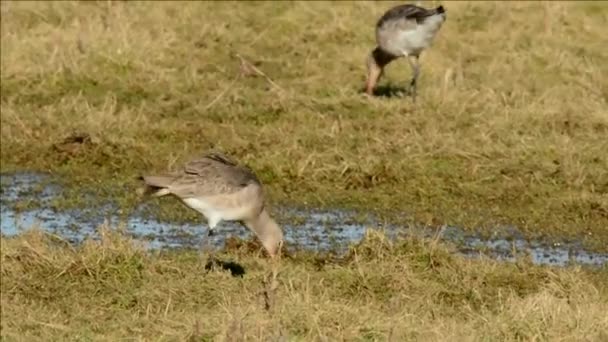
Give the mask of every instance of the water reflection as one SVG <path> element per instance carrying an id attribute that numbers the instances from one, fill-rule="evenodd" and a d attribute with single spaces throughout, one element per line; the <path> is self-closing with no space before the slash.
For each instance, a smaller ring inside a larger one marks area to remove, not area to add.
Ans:
<path id="1" fill-rule="evenodd" d="M 281 217 L 299 218 L 287 221 L 299 223 L 284 225 L 285 235 L 289 246 L 296 246 L 300 249 L 309 249 L 321 251 L 332 250 L 338 252 L 346 250 L 347 246 L 362 239 L 367 229 L 382 229 L 391 239 L 399 235 L 436 236 L 442 240 L 455 243 L 462 254 L 468 257 L 477 257 L 483 254 L 503 261 L 515 261 L 516 254 L 527 253 L 535 264 L 562 266 L 572 263 L 591 265 L 602 265 L 608 262 L 608 254 L 594 253 L 587 252 L 575 243 L 563 243 L 558 246 L 535 241 L 526 241 L 518 230 L 512 227 L 501 229 L 502 238 L 484 239 L 454 227 L 441 227 L 439 234 L 436 229 L 428 229 L 386 225 L 381 228 L 377 220 L 370 218 L 362 221 L 354 219 L 355 214 L 341 211 L 300 211 L 288 208 L 282 208 L 279 213 Z M 170 224 L 151 219 L 144 219 L 141 213 L 145 207 L 145 203 L 137 213 L 125 219 L 109 214 L 84 215 L 77 210 L 57 212 L 47 209 L 25 210 L 17 213 L 10 204 L 16 201 L 38 200 L 44 202 L 50 200 L 60 192 L 60 188 L 47 182 L 48 178 L 41 174 L 29 173 L 0 174 L 1 192 L 0 229 L 3 236 L 13 236 L 30 227 L 36 226 L 76 243 L 88 237 L 95 237 L 97 227 L 106 221 L 111 225 L 124 224 L 128 233 L 135 238 L 147 241 L 149 248 L 197 248 L 206 234 L 207 225 L 203 224 Z M 208 238 L 213 246 L 222 247 L 228 237 L 233 236 L 246 239 L 251 237 L 251 233 L 238 223 L 222 222 L 220 226 L 220 233 Z M 113 208 L 108 206 L 101 213 L 113 213 Z"/>

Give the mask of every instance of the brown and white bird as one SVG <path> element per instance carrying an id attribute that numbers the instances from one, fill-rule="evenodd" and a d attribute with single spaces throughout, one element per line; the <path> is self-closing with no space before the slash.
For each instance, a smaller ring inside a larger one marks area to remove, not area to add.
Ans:
<path id="1" fill-rule="evenodd" d="M 414 102 L 416 95 L 416 83 L 420 73 L 419 57 L 422 51 L 430 46 L 433 40 L 446 18 L 445 10 L 442 6 L 432 9 L 426 9 L 415 5 L 408 4 L 396 6 L 390 9 L 379 19 L 376 25 L 376 38 L 377 46 L 369 55 L 367 64 L 368 72 L 366 86 L 366 93 L 372 95 L 375 87 L 383 72 L 384 67 L 392 61 L 401 57 L 406 57 L 413 71 L 413 77 L 410 83 L 411 92 Z"/>
<path id="2" fill-rule="evenodd" d="M 178 198 L 189 207 L 204 215 L 208 221 L 209 229 L 208 234 L 212 235 L 215 228 L 222 220 L 241 222 L 257 236 L 271 257 L 276 256 L 283 243 L 283 232 L 276 222 L 270 216 L 266 209 L 263 186 L 252 170 L 247 167 L 240 165 L 223 154 L 214 152 L 206 154 L 202 158 L 188 162 L 182 169 L 176 172 L 166 174 L 143 176 L 139 178 L 146 184 L 145 193 L 156 197 L 168 195 L 172 195 Z"/>

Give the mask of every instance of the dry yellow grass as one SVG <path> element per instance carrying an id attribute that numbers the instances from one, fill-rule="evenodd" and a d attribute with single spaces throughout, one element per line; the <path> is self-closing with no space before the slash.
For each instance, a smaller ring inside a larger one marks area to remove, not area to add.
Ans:
<path id="1" fill-rule="evenodd" d="M 23 2 L 1 1 L 0 171 L 39 170 L 52 172 L 67 186 L 64 199 L 53 204 L 58 207 L 90 205 L 80 193 L 89 192 L 120 203 L 126 213 L 135 204 L 135 175 L 171 168 L 208 148 L 220 148 L 253 167 L 269 189 L 273 205 L 288 204 L 354 208 L 379 212 L 392 219 L 404 212 L 417 223 L 461 225 L 468 228 L 504 223 L 518 225 L 527 235 L 585 236 L 604 249 L 608 244 L 608 104 L 608 50 L 604 45 L 608 14 L 606 2 L 444 2 L 448 18 L 431 49 L 423 55 L 417 105 L 407 98 L 387 97 L 368 99 L 362 96 L 366 55 L 373 46 L 373 25 L 380 14 L 396 2 Z M 224 252 L 219 258 L 239 262 L 247 272 L 243 278 L 232 278 L 226 270 L 206 273 L 196 252 L 145 254 L 123 238 L 109 235 L 104 241 L 74 248 L 34 233 L 14 239 L 2 239 L 1 330 L 2 340 L 115 340 L 127 337 L 140 340 L 308 340 L 607 341 L 607 270 L 557 269 L 460 259 L 441 246 L 422 241 L 388 242 L 381 236 L 371 236 L 343 261 L 305 254 L 283 259 L 271 311 L 265 311 L 262 280 L 269 274 L 267 260 L 241 250 Z M 382 85 L 404 86 L 409 78 L 407 62 L 391 64 Z M 198 217 L 175 203 L 159 215 L 183 220 Z M 92 141 L 63 147 L 61 142 L 76 131 L 91 135 Z"/>
<path id="2" fill-rule="evenodd" d="M 273 266 L 255 250 L 233 244 L 232 248 L 215 256 L 220 260 L 240 265 L 246 271 L 242 277 L 234 277 L 220 268 L 205 270 L 206 256 L 201 257 L 195 252 L 179 251 L 146 254 L 130 240 L 104 227 L 101 242 L 89 241 L 77 249 L 34 230 L 16 239 L 2 239 L 2 305 L 1 336 L 6 341 L 66 340 L 213 341 L 524 341 L 605 341 L 608 337 L 608 269 L 588 270 L 576 267 L 553 269 L 534 266 L 523 260 L 515 264 L 455 257 L 446 247 L 428 241 L 408 240 L 391 243 L 381 233 L 368 234 L 362 243 L 353 247 L 344 259 L 302 254 L 285 257 L 275 268 L 278 274 L 274 291 L 268 278 Z"/>
<path id="3" fill-rule="evenodd" d="M 608 52 L 603 43 L 607 21 L 606 3 L 596 2 L 448 2 L 448 19 L 431 50 L 424 54 L 419 103 L 415 107 L 408 98 L 364 98 L 361 94 L 365 72 L 364 59 L 373 45 L 373 26 L 378 16 L 395 2 L 252 2 L 21 2 L 2 2 L 1 103 L 2 171 L 32 169 L 52 171 L 67 183 L 72 201 L 61 205 L 81 205 L 74 194 L 89 190 L 130 207 L 133 202 L 134 176 L 144 172 L 165 170 L 212 147 L 222 149 L 254 167 L 268 186 L 276 203 L 351 207 L 391 214 L 405 210 L 415 222 L 456 224 L 471 227 L 502 223 L 518 225 L 531 234 L 592 235 L 590 239 L 608 241 L 608 157 L 607 64 Z M 93 142 L 69 154 L 52 146 L 76 131 L 91 134 Z M 409 78 L 407 63 L 400 61 L 390 65 L 383 85 L 404 86 Z M 193 214 L 179 209 L 176 216 L 194 218 Z M 267 76 L 261 76 L 238 55 Z"/>

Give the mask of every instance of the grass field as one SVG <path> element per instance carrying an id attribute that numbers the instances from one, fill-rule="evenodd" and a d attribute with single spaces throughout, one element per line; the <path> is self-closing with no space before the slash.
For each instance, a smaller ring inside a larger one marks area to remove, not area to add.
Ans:
<path id="1" fill-rule="evenodd" d="M 284 205 L 356 209 L 381 214 L 384 218 L 433 225 L 447 224 L 481 229 L 499 224 L 517 225 L 529 236 L 544 235 L 584 239 L 605 251 L 608 244 L 608 50 L 603 43 L 608 22 L 608 2 L 444 2 L 448 18 L 430 50 L 424 53 L 416 105 L 406 96 L 363 97 L 366 56 L 374 46 L 374 23 L 394 2 L 42 2 L 1 2 L 1 61 L 0 172 L 34 170 L 51 172 L 65 187 L 65 197 L 52 203 L 53 208 L 96 206 L 83 193 L 118 202 L 126 213 L 138 203 L 136 175 L 169 170 L 209 149 L 221 149 L 254 168 L 268 189 L 271 206 Z M 231 247 L 217 257 L 239 263 L 248 272 L 241 278 L 220 270 L 204 271 L 204 257 L 189 251 L 146 254 L 132 245 L 132 241 L 110 233 L 103 242 L 71 247 L 34 232 L 14 239 L 2 238 L 2 340 L 117 340 L 124 337 L 146 340 L 315 340 L 600 341 L 608 339 L 608 270 L 538 268 L 523 261 L 512 265 L 453 257 L 448 247 L 425 241 L 387 242 L 382 235 L 372 235 L 342 261 L 311 254 L 283 258 L 273 292 L 261 281 L 270 273 L 270 261 L 244 247 Z M 391 64 L 380 86 L 398 90 L 409 82 L 410 68 L 404 60 Z M 201 219 L 173 200 L 155 202 L 159 217 L 174 220 Z M 90 137 L 75 142 L 65 138 Z"/>
<path id="2" fill-rule="evenodd" d="M 69 186 L 71 196 L 56 206 L 82 206 L 78 194 L 87 190 L 130 206 L 134 203 L 135 175 L 168 170 L 210 148 L 222 149 L 254 168 L 270 190 L 272 203 L 355 208 L 384 213 L 405 212 L 416 222 L 484 227 L 497 223 L 516 224 L 531 233 L 570 235 L 593 234 L 593 238 L 608 241 L 608 114 L 606 103 L 608 95 L 608 51 L 602 43 L 608 21 L 605 3 L 533 3 L 447 2 L 448 18 L 432 49 L 423 55 L 418 104 L 398 97 L 368 99 L 362 96 L 366 55 L 373 46 L 375 18 L 394 3 L 348 2 L 163 3 L 98 1 L 41 3 L 2 2 L 1 102 L 2 171 L 33 169 L 53 172 Z M 405 86 L 411 73 L 405 60 L 390 65 L 382 85 Z M 75 132 L 90 134 L 91 143 L 63 146 L 61 141 Z M 266 78 L 243 66 L 237 55 L 258 68 Z M 197 217 L 177 204 L 174 216 Z"/>
<path id="3" fill-rule="evenodd" d="M 106 229 L 101 242 L 89 242 L 77 249 L 35 231 L 19 238 L 2 240 L 2 335 L 5 341 L 93 340 L 216 341 L 501 341 L 605 341 L 608 336 L 608 269 L 592 271 L 579 268 L 555 269 L 536 267 L 524 261 L 514 264 L 504 264 L 488 260 L 468 260 L 456 257 L 446 248 L 431 241 L 408 240 L 393 244 L 379 234 L 370 234 L 342 260 L 310 254 L 290 255 L 274 265 L 246 245 L 232 244 L 228 251 L 214 256 L 221 261 L 243 267 L 246 274 L 234 278 L 229 271 L 216 268 L 205 270 L 206 256 L 201 257 L 195 252 L 145 253 L 129 240 Z"/>

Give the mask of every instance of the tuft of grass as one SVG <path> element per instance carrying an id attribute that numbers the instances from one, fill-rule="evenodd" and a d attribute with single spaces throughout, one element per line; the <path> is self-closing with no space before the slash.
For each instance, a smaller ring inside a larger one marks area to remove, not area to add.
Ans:
<path id="1" fill-rule="evenodd" d="M 228 2 L 3 2 L 1 28 L 1 171 L 34 170 L 51 171 L 67 185 L 65 198 L 79 199 L 82 192 L 92 192 L 100 198 L 113 198 L 127 209 L 135 204 L 135 175 L 168 170 L 209 148 L 220 148 L 253 167 L 267 185 L 274 203 L 330 207 L 346 207 L 381 213 L 392 219 L 403 211 L 411 221 L 485 228 L 497 224 L 515 224 L 531 235 L 586 236 L 604 246 L 608 240 L 608 138 L 608 88 L 605 40 L 606 4 L 591 2 L 450 2 L 445 4 L 449 16 L 431 49 L 423 54 L 419 102 L 414 106 L 408 98 L 364 98 L 361 94 L 365 71 L 364 59 L 374 44 L 373 26 L 379 15 L 397 2 L 258 2 L 251 4 Z M 404 86 L 410 76 L 407 63 L 400 61 L 389 65 L 383 85 Z M 91 135 L 91 143 L 70 155 L 54 147 L 75 133 Z M 170 211 L 172 218 L 192 217 L 181 209 Z M 55 206 L 90 206 L 76 199 Z"/>
<path id="2" fill-rule="evenodd" d="M 210 266 L 209 256 L 186 250 L 148 252 L 115 229 L 100 227 L 101 239 L 74 247 L 52 236 L 33 229 L 16 238 L 2 238 L 1 337 L 7 340 L 116 340 L 125 338 L 143 340 L 230 340 L 249 341 L 286 339 L 290 341 L 311 340 L 414 340 L 517 341 L 526 340 L 601 341 L 607 337 L 608 323 L 605 313 L 608 308 L 608 270 L 571 267 L 557 269 L 535 266 L 525 260 L 512 264 L 483 259 L 475 260 L 454 256 L 448 247 L 433 241 L 411 239 L 392 242 L 383 234 L 372 231 L 343 258 L 306 253 L 291 254 L 274 264 L 265 259 L 254 245 L 233 243 L 214 255 L 215 265 L 231 265 L 244 271 L 239 277 L 233 277 L 228 267 Z M 274 286 L 270 280 L 274 273 Z"/>

